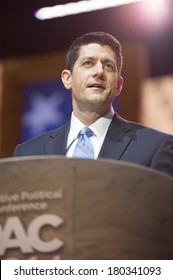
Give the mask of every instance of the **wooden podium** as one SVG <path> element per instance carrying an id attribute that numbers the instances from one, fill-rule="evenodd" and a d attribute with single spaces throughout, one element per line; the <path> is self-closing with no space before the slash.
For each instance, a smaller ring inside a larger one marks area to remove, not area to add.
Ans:
<path id="1" fill-rule="evenodd" d="M 13 158 L 0 160 L 0 259 L 110 259 L 150 259 L 173 259 L 173 179 L 158 172 L 132 164 L 107 160 L 68 159 L 63 157 L 52 156 L 46 157 L 35 157 Z"/>

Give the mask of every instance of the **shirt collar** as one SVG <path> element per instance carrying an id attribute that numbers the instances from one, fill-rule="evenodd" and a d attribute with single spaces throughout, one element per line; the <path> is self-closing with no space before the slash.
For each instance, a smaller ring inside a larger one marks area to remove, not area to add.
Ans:
<path id="1" fill-rule="evenodd" d="M 107 114 L 100 118 L 92 124 L 89 126 L 92 130 L 94 132 L 95 136 L 99 138 L 103 136 L 106 132 L 111 122 L 115 112 L 114 112 L 113 108 L 112 110 L 107 113 Z M 71 131 L 73 135 L 73 139 L 77 138 L 78 135 L 80 131 L 85 125 L 76 117 L 75 116 L 73 112 L 72 111 L 71 120 L 70 133 Z"/>

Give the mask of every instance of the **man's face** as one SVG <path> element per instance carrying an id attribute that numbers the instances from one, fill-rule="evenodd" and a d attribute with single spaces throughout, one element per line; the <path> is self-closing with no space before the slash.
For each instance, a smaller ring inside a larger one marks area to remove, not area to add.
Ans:
<path id="1" fill-rule="evenodd" d="M 120 93 L 122 86 L 122 78 L 118 75 L 117 66 L 117 62 L 115 54 L 109 46 L 105 45 L 103 46 L 96 43 L 92 43 L 82 46 L 80 49 L 78 58 L 74 65 L 72 73 L 66 70 L 69 74 L 66 75 L 67 81 L 66 88 L 71 89 L 72 91 L 72 96 L 73 106 L 74 112 L 76 107 L 85 110 L 89 110 L 106 111 L 110 109 L 112 102 L 116 96 Z"/>

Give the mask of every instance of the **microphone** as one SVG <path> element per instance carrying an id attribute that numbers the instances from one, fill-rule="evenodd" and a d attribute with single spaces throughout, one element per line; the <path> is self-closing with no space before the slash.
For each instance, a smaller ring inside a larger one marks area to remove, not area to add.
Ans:
<path id="1" fill-rule="evenodd" d="M 76 140 L 77 139 L 79 138 L 77 137 L 74 139 L 73 140 L 65 150 L 64 149 L 63 155 L 67 155 L 66 154 L 72 145 Z"/>

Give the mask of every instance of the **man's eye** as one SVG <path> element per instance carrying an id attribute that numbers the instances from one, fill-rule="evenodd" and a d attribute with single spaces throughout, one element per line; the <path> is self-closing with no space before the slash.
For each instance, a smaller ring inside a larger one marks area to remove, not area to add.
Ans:
<path id="1" fill-rule="evenodd" d="M 92 66 L 92 61 L 86 61 L 82 64 L 85 66 Z"/>
<path id="2" fill-rule="evenodd" d="M 110 63 L 106 63 L 105 65 L 106 69 L 108 69 L 110 71 L 114 71 L 115 69 L 114 65 L 113 65 Z"/>

